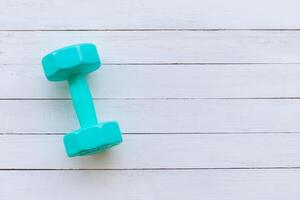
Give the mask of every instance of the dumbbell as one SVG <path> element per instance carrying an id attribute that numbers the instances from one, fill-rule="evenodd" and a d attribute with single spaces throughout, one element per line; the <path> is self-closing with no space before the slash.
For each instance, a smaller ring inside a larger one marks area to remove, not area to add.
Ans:
<path id="1" fill-rule="evenodd" d="M 83 43 L 65 47 L 54 51 L 46 55 L 42 60 L 43 69 L 47 79 L 50 81 L 59 81 L 68 80 L 70 93 L 72 97 L 73 105 L 81 128 L 69 133 L 64 136 L 64 143 L 67 154 L 70 157 L 87 155 L 96 153 L 107 149 L 122 142 L 122 137 L 118 123 L 114 121 L 102 123 L 98 123 L 97 117 L 94 106 L 92 96 L 89 89 L 87 81 L 85 77 L 88 73 L 92 72 L 98 69 L 101 64 L 97 50 L 95 45 L 88 43 Z"/>

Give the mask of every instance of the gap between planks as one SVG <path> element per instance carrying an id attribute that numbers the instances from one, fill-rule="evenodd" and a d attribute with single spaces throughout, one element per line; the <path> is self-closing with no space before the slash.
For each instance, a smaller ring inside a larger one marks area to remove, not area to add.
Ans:
<path id="1" fill-rule="evenodd" d="M 93 98 L 93 100 L 296 100 L 300 99 L 300 97 L 231 97 L 225 98 L 227 97 L 223 97 L 217 98 L 219 97 L 213 98 L 198 98 L 180 97 L 160 98 L 151 98 L 153 97 L 145 98 L 136 97 L 132 98 L 126 98 L 119 97 L 121 98 Z M 0 101 L 71 101 L 71 98 L 0 98 Z"/>
<path id="2" fill-rule="evenodd" d="M 186 171 L 207 170 L 256 170 L 296 170 L 300 169 L 300 167 L 239 167 L 235 168 L 122 168 L 116 169 L 118 168 L 110 169 L 100 169 L 80 168 L 81 169 L 73 168 L 67 168 L 69 169 L 61 168 L 45 168 L 41 169 L 21 168 L 4 168 L 0 169 L 0 171 Z"/>
<path id="3" fill-rule="evenodd" d="M 251 132 L 247 131 L 249 132 L 188 132 L 184 133 L 168 132 L 157 132 L 159 133 L 152 132 L 154 133 L 146 132 L 145 133 L 139 132 L 134 133 L 132 132 L 124 132 L 121 134 L 126 135 L 262 135 L 271 134 L 269 135 L 276 134 L 296 134 L 294 135 L 300 134 L 300 132 L 273 132 Z M 31 133 L 23 132 L 25 133 L 15 132 L 2 132 L 1 134 L 0 132 L 0 137 L 3 136 L 44 136 L 55 135 L 59 136 L 61 135 L 65 135 L 66 133 L 41 133 Z"/>
<path id="4" fill-rule="evenodd" d="M 132 32 L 151 31 L 162 31 L 160 32 L 169 31 L 175 31 L 173 32 L 180 31 L 200 31 L 198 32 L 204 31 L 202 32 L 209 31 L 300 31 L 300 29 L 297 28 L 293 29 L 262 29 L 264 28 L 258 29 L 225 29 L 215 28 L 213 29 L 6 29 L 0 30 L 0 32 L 4 32 L 8 31 L 15 32 L 48 32 L 55 31 L 53 32 L 66 31 L 83 31 L 81 32 L 93 31 L 106 32 L 106 31 L 110 32 L 117 31 Z"/>

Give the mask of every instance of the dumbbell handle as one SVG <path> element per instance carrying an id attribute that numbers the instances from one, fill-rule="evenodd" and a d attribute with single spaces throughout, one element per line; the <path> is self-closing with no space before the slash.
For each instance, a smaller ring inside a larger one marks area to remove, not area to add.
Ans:
<path id="1" fill-rule="evenodd" d="M 91 93 L 89 89 L 87 81 L 84 75 L 78 74 L 79 75 L 74 75 L 68 78 L 70 93 L 71 93 L 73 105 L 77 115 L 77 117 L 82 128 L 92 126 L 98 124 L 97 116 L 95 110 Z"/>

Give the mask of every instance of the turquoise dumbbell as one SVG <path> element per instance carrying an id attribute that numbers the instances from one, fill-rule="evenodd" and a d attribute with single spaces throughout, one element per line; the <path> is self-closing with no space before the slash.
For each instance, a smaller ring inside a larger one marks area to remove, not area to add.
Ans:
<path id="1" fill-rule="evenodd" d="M 101 64 L 95 45 L 86 43 L 87 44 L 78 44 L 59 49 L 48 54 L 42 59 L 43 68 L 46 76 L 49 81 L 59 81 L 68 80 L 73 103 L 81 128 L 70 133 L 64 136 L 64 143 L 66 151 L 69 157 L 88 155 L 107 149 L 122 142 L 122 138 L 118 123 L 114 122 L 98 123 L 97 117 L 92 98 L 85 76 L 87 74 L 98 69 Z"/>

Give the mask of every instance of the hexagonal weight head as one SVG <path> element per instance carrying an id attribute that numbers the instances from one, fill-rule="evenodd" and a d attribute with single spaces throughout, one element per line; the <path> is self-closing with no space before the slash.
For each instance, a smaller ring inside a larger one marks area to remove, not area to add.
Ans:
<path id="1" fill-rule="evenodd" d="M 97 70 L 101 64 L 97 50 L 95 45 L 88 43 L 83 44 L 73 45 L 51 52 L 43 58 L 42 62 L 45 74 L 48 80 L 53 81 L 58 81 L 67 80 L 71 76 L 76 74 L 80 74 L 84 75 L 93 71 Z"/>

